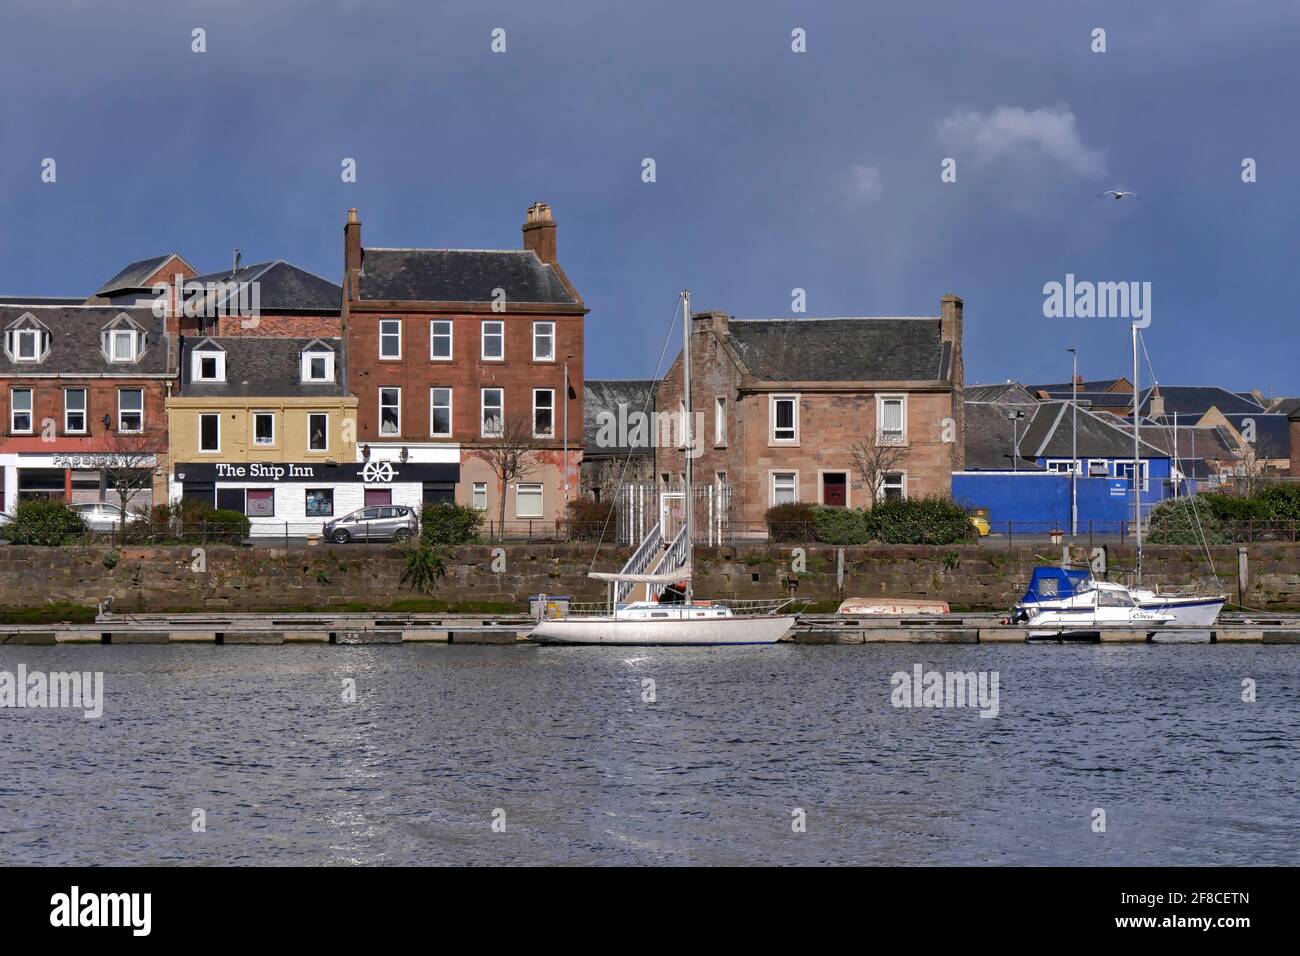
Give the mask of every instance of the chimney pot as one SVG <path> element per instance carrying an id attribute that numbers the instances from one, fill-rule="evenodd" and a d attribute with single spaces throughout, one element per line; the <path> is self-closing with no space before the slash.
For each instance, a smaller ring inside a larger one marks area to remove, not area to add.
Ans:
<path id="1" fill-rule="evenodd" d="M 535 202 L 527 209 L 526 220 L 523 226 L 523 248 L 527 251 L 532 251 L 544 262 L 555 265 L 557 258 L 556 225 L 553 219 L 551 209 L 547 203 Z"/>

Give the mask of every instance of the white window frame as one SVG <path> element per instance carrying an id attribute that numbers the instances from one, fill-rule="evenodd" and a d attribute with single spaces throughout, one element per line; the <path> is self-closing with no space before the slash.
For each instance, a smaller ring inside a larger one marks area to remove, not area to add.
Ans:
<path id="1" fill-rule="evenodd" d="M 378 361 L 399 361 L 402 356 L 402 319 L 386 318 L 379 320 L 378 337 Z M 395 355 L 386 355 L 384 351 L 385 339 L 391 339 L 396 336 L 397 351 Z M 396 325 L 396 331 L 385 331 L 385 326 Z"/>
<path id="2" fill-rule="evenodd" d="M 793 495 L 792 502 L 796 503 L 800 500 L 799 496 L 800 476 L 798 469 L 774 469 L 769 472 L 769 501 L 770 507 L 789 502 L 777 502 L 777 476 L 793 476 Z"/>
<path id="3" fill-rule="evenodd" d="M 450 362 L 454 359 L 454 322 L 449 319 L 431 319 L 430 324 L 430 361 Z M 436 355 L 435 344 L 436 339 L 443 337 L 436 330 L 440 324 L 445 324 L 447 328 L 445 335 L 447 343 L 447 355 L 443 356 Z"/>
<path id="4" fill-rule="evenodd" d="M 905 470 L 897 469 L 884 473 L 877 498 L 877 502 L 887 500 L 886 492 L 888 484 L 884 479 L 893 474 L 899 475 L 901 484 L 900 488 L 902 500 L 907 500 L 908 496 L 908 475 Z"/>
<path id="5" fill-rule="evenodd" d="M 198 454 L 221 454 L 222 417 L 221 413 L 199 412 L 198 417 Z M 216 418 L 216 448 L 203 448 L 204 434 L 204 420 L 210 418 Z"/>
<path id="6" fill-rule="evenodd" d="M 477 510 L 485 511 L 489 508 L 488 497 L 488 484 L 485 480 L 484 482 L 473 482 L 472 489 L 471 506 Z M 482 504 L 479 503 L 480 493 L 482 498 Z"/>
<path id="7" fill-rule="evenodd" d="M 254 447 L 266 448 L 274 448 L 276 445 L 277 431 L 276 424 L 276 416 L 273 411 L 261 410 L 255 410 L 252 414 L 252 431 L 251 442 Z M 257 431 L 257 424 L 258 418 L 265 416 L 271 418 L 271 438 L 269 442 L 259 441 Z"/>
<path id="8" fill-rule="evenodd" d="M 727 443 L 727 422 L 726 417 L 727 399 L 722 396 L 716 396 L 714 407 L 715 414 L 714 431 L 714 447 L 724 447 Z"/>
<path id="9" fill-rule="evenodd" d="M 769 445 L 797 446 L 799 442 L 800 424 L 799 420 L 800 398 L 797 393 L 782 393 L 769 395 Z M 777 411 L 778 403 L 783 401 L 791 401 L 793 408 L 793 435 L 789 437 L 777 437 Z"/>
<path id="10" fill-rule="evenodd" d="M 226 381 L 225 368 L 225 353 L 217 350 L 197 350 L 192 353 L 191 379 L 195 382 L 222 382 Z M 209 378 L 201 375 L 203 362 L 207 358 L 215 358 L 215 377 Z"/>
<path id="11" fill-rule="evenodd" d="M 480 427 L 481 437 L 490 438 L 499 438 L 504 432 L 504 388 L 499 386 L 480 388 Z M 485 412 L 488 406 L 485 401 L 487 392 L 497 392 L 500 396 L 499 403 L 491 407 L 496 407 L 500 411 L 499 420 L 501 430 L 496 432 L 488 432 L 486 426 L 487 422 Z"/>
<path id="12" fill-rule="evenodd" d="M 40 362 L 42 357 L 42 342 L 43 330 L 36 328 L 21 328 L 13 330 L 13 361 L 18 362 Z M 33 345 L 33 353 L 31 357 L 23 356 L 21 343 L 26 336 L 32 337 Z"/>
<path id="13" fill-rule="evenodd" d="M 551 388 L 532 388 L 532 433 L 534 438 L 554 438 L 556 433 L 556 422 L 555 389 Z M 537 414 L 539 407 L 537 401 L 539 394 L 548 393 L 551 399 L 550 409 L 551 417 L 551 426 L 549 432 L 537 432 Z"/>
<path id="14" fill-rule="evenodd" d="M 907 395 L 902 393 L 888 393 L 876 395 L 876 443 L 880 446 L 906 446 L 908 442 L 908 420 Z M 900 435 L 896 437 L 886 436 L 884 432 L 884 411 L 886 403 L 898 402 L 900 409 Z"/>
<path id="15" fill-rule="evenodd" d="M 532 349 L 533 360 L 539 362 L 548 362 L 552 363 L 556 361 L 556 322 L 549 320 L 535 320 L 533 324 Z M 546 330 L 546 336 L 550 342 L 550 354 L 539 354 L 538 347 L 539 333 L 544 326 Z"/>
<path id="16" fill-rule="evenodd" d="M 453 410 L 454 402 L 454 389 L 449 386 L 430 386 L 429 394 L 430 410 L 429 419 L 430 437 L 452 437 L 454 430 Z M 444 432 L 435 431 L 434 422 L 434 409 L 444 407 L 447 411 L 448 429 Z M 447 391 L 447 401 L 445 405 L 435 405 L 434 396 L 436 391 Z"/>
<path id="17" fill-rule="evenodd" d="M 300 376 L 302 382 L 333 382 L 335 377 L 334 360 L 334 353 L 330 351 L 317 349 L 302 352 Z M 324 377 L 311 376 L 312 360 L 317 358 L 324 359 Z"/>
<path id="18" fill-rule="evenodd" d="M 138 357 L 138 333 L 133 327 L 109 329 L 109 361 L 116 363 L 128 363 L 135 362 Z M 117 356 L 117 344 L 118 338 L 123 336 L 128 338 L 128 357 L 122 358 Z"/>
<path id="19" fill-rule="evenodd" d="M 88 430 L 89 417 L 88 408 L 88 388 L 82 387 L 69 387 L 64 389 L 64 413 L 63 430 L 65 434 L 74 435 L 86 434 Z M 79 410 L 69 408 L 68 397 L 69 392 L 80 392 L 82 397 L 82 404 Z M 78 413 L 82 415 L 82 428 L 74 429 L 69 426 L 68 420 L 70 413 Z"/>
<path id="20" fill-rule="evenodd" d="M 27 387 L 10 389 L 10 432 L 14 434 L 30 434 L 34 432 L 34 389 Z M 28 393 L 27 406 L 25 413 L 28 417 L 28 427 L 21 429 L 16 426 L 16 416 L 19 412 L 13 396 L 22 392 Z"/>
<path id="21" fill-rule="evenodd" d="M 379 386 L 378 391 L 378 419 L 377 423 L 378 433 L 381 437 L 397 437 L 401 435 L 401 386 Z M 396 392 L 396 408 L 397 414 L 396 431 L 384 431 L 384 411 L 386 406 L 384 400 L 384 392 Z"/>
<path id="22" fill-rule="evenodd" d="M 1129 460 L 1118 460 L 1114 463 L 1115 469 L 1115 477 L 1125 480 L 1132 488 L 1132 483 L 1126 470 L 1131 470 L 1133 463 L 1130 458 Z M 1149 491 L 1150 475 L 1149 461 L 1145 459 L 1139 459 L 1140 491 Z"/>
<path id="23" fill-rule="evenodd" d="M 121 434 L 142 434 L 145 429 L 145 406 L 146 402 L 144 388 L 118 388 L 117 431 Z M 139 410 L 140 420 L 140 427 L 136 429 L 126 429 L 122 428 L 123 414 L 122 397 L 126 391 L 139 392 L 141 401 Z"/>
<path id="24" fill-rule="evenodd" d="M 503 320 L 486 320 L 481 321 L 481 349 L 480 353 L 482 361 L 505 361 L 505 324 Z M 488 356 L 486 349 L 486 344 L 488 337 L 488 329 L 490 325 L 499 327 L 500 349 L 500 354 L 496 356 Z"/>
<path id="25" fill-rule="evenodd" d="M 544 517 L 545 510 L 544 497 L 544 485 L 540 482 L 520 482 L 515 485 L 516 495 L 516 504 L 515 513 L 516 519 L 540 519 Z M 536 514 L 530 513 L 526 514 L 522 511 L 520 502 L 525 488 L 536 489 L 538 501 L 538 510 Z"/>
<path id="26" fill-rule="evenodd" d="M 1083 460 L 1081 459 L 1076 462 L 1073 467 L 1070 459 L 1048 459 L 1046 462 L 1046 469 L 1051 472 L 1063 474 L 1083 474 L 1082 468 Z"/>
<path id="27" fill-rule="evenodd" d="M 316 454 L 327 453 L 330 447 L 330 416 L 328 412 L 320 411 L 308 411 L 306 422 L 306 440 L 308 453 Z M 325 440 L 325 445 L 323 448 L 315 449 L 311 447 L 311 421 L 314 416 L 320 416 L 324 418 L 325 422 L 323 432 Z"/>

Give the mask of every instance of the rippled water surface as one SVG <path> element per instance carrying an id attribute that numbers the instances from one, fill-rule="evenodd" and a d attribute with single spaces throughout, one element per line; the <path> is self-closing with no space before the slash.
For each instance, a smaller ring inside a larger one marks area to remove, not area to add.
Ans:
<path id="1" fill-rule="evenodd" d="M 0 647 L 0 670 L 101 670 L 105 676 L 105 716 L 85 721 L 79 711 L 0 710 L 0 843 L 5 863 L 398 864 L 816 864 L 1300 864 L 1297 790 L 1300 714 L 1300 648 L 1253 646 L 795 646 L 677 649 L 425 646 L 401 647 Z M 908 710 L 890 706 L 890 674 L 918 665 L 941 671 L 998 671 L 1001 714 L 984 720 L 974 710 Z M 1243 677 L 1257 681 L 1257 703 L 1241 702 Z M 807 832 L 791 832 L 794 808 L 807 811 Z M 356 679 L 357 702 L 342 701 L 344 678 Z M 190 828 L 195 807 L 206 812 L 206 833 Z M 1106 812 L 1106 833 L 1091 829 L 1095 807 Z M 644 679 L 654 680 L 655 703 L 643 703 Z M 505 832 L 491 829 L 497 810 L 504 812 Z"/>

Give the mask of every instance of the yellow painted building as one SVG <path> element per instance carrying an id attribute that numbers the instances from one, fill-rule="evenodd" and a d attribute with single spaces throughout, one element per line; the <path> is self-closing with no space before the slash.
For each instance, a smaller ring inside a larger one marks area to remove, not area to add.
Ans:
<path id="1" fill-rule="evenodd" d="M 355 437 L 357 398 L 349 396 L 322 397 L 207 396 L 180 395 L 166 400 L 171 459 L 178 462 L 215 461 L 240 462 L 354 462 L 358 459 Z"/>

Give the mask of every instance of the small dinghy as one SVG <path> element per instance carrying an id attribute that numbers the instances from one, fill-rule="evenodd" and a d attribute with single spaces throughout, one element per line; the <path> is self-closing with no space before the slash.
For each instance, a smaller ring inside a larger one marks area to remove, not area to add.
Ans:
<path id="1" fill-rule="evenodd" d="M 856 597 L 844 600 L 837 610 L 838 614 L 848 616 L 901 616 L 919 614 L 950 614 L 949 605 L 943 601 L 927 599 L 910 599 L 885 597 L 873 598 Z"/>

